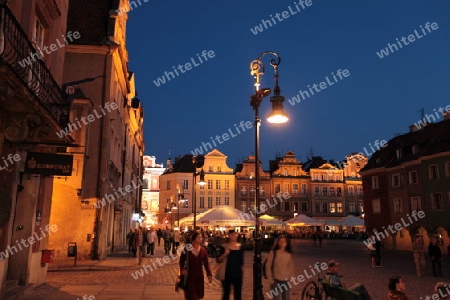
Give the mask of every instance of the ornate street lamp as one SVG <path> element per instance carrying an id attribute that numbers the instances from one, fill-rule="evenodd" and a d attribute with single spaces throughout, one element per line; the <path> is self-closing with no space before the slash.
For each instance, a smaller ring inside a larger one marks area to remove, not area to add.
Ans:
<path id="1" fill-rule="evenodd" d="M 203 166 L 204 158 L 203 156 L 193 156 L 192 158 L 192 162 L 194 166 L 193 179 L 194 184 L 193 185 L 193 219 L 194 217 L 193 224 L 193 229 L 195 232 L 196 228 L 196 213 L 197 209 L 196 205 L 196 185 L 204 186 L 205 185 L 206 185 L 205 179 L 204 181 L 205 175 L 203 169 L 203 167 L 200 172 L 196 171 L 198 167 Z M 200 181 L 196 184 L 196 179 L 199 174 L 200 176 Z"/>
<path id="2" fill-rule="evenodd" d="M 259 128 L 261 121 L 259 117 L 259 107 L 264 97 L 269 96 L 271 92 L 270 88 L 260 88 L 260 77 L 265 73 L 265 67 L 261 59 L 264 55 L 269 54 L 275 57 L 271 59 L 270 64 L 274 69 L 274 77 L 275 81 L 274 94 L 270 99 L 272 106 L 272 112 L 267 118 L 268 122 L 273 123 L 284 123 L 288 121 L 288 115 L 284 112 L 283 107 L 284 97 L 280 95 L 280 89 L 278 83 L 278 67 L 281 62 L 281 58 L 276 52 L 266 51 L 259 55 L 257 59 L 253 60 L 250 64 L 251 74 L 255 79 L 254 88 L 255 86 L 255 94 L 250 97 L 250 103 L 255 113 L 255 121 L 254 125 L 255 131 L 255 183 L 256 187 L 255 200 L 255 220 L 254 243 L 253 286 L 253 300 L 264 300 L 262 282 L 262 276 L 261 241 L 258 209 L 260 204 L 260 194 L 259 153 L 260 151 Z"/>

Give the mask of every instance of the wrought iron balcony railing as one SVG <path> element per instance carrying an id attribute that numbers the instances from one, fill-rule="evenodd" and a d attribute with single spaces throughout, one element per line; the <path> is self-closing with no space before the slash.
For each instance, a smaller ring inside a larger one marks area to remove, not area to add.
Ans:
<path id="1" fill-rule="evenodd" d="M 41 59 L 31 59 L 29 65 L 23 60 L 29 58 L 31 54 L 37 52 L 7 5 L 0 3 L 0 63 L 10 68 L 20 79 L 23 83 L 36 98 L 38 102 L 42 105 L 61 127 L 65 127 L 69 122 L 70 106 L 70 102 L 64 95 L 50 72 Z"/>

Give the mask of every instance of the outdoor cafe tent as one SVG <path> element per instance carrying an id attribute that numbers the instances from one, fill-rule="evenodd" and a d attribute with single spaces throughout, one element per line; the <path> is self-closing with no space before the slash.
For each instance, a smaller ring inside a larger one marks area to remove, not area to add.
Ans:
<path id="1" fill-rule="evenodd" d="M 298 214 L 298 215 L 291 219 L 287 221 L 286 222 L 287 225 L 294 226 L 322 226 L 325 222 L 317 220 L 313 218 L 307 216 L 303 214 Z"/>
<path id="2" fill-rule="evenodd" d="M 196 222 L 198 226 L 219 226 L 223 227 L 232 226 L 251 226 L 255 224 L 255 220 L 253 215 L 249 213 L 245 213 L 230 206 L 226 205 L 220 205 L 222 206 L 217 206 L 200 214 L 196 215 Z M 179 221 L 184 223 L 186 225 L 193 225 L 193 216 L 185 221 Z"/>
<path id="3" fill-rule="evenodd" d="M 266 227 L 273 226 L 285 226 L 286 224 L 286 223 L 271 216 L 264 214 L 266 215 L 263 215 L 259 216 L 259 221 L 261 226 L 268 226 Z"/>

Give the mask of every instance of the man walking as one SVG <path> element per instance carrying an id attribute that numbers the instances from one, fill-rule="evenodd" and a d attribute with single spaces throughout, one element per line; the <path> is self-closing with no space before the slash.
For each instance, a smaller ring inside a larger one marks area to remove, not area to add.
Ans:
<path id="1" fill-rule="evenodd" d="M 428 250 L 428 254 L 430 258 L 432 266 L 433 275 L 436 277 L 438 276 L 442 277 L 441 262 L 442 258 L 442 254 L 440 249 L 438 245 L 437 246 L 437 241 L 436 237 L 433 237 L 429 245 Z"/>
<path id="2" fill-rule="evenodd" d="M 164 247 L 165 255 L 169 255 L 171 246 L 171 233 L 169 229 L 167 227 L 166 230 L 163 231 L 162 236 L 164 240 Z"/>
<path id="3" fill-rule="evenodd" d="M 159 247 L 160 245 L 160 241 L 162 237 L 162 231 L 160 227 L 157 231 L 158 245 Z"/>
<path id="4" fill-rule="evenodd" d="M 144 249 L 144 229 L 140 227 L 141 228 L 136 229 L 136 244 L 138 255 L 138 264 L 140 265 L 142 261 L 142 257 L 145 256 Z"/>
<path id="5" fill-rule="evenodd" d="M 147 253 L 148 255 L 150 252 L 150 257 L 153 258 L 154 256 L 154 252 L 155 244 L 157 237 L 157 235 L 153 228 L 149 228 L 151 229 L 147 232 L 147 240 L 148 244 Z"/>

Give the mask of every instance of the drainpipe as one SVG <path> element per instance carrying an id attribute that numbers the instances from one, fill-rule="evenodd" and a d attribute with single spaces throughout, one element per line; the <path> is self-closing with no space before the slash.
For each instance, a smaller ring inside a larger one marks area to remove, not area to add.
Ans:
<path id="1" fill-rule="evenodd" d="M 98 169 L 97 186 L 97 201 L 100 201 L 102 197 L 103 189 L 102 174 L 103 170 L 102 165 L 102 159 L 107 155 L 103 155 L 105 151 L 105 147 L 103 137 L 104 139 L 105 123 L 105 118 L 101 118 L 100 143 L 99 151 L 98 156 L 98 164 L 97 171 Z M 101 231 L 101 225 L 102 210 L 105 208 L 103 207 L 96 209 L 94 225 L 94 234 L 92 254 L 92 259 L 99 259 L 99 242 Z M 102 107 L 105 107 L 106 99 L 106 81 L 109 77 L 107 75 L 107 59 L 111 52 L 111 45 L 107 43 L 108 47 L 108 53 L 105 54 L 104 61 L 104 67 L 103 74 L 104 74 L 102 86 Z"/>

